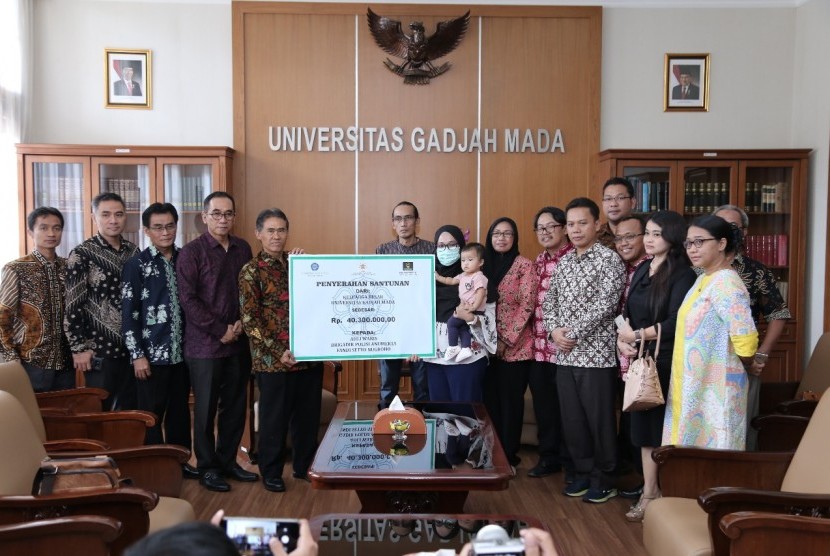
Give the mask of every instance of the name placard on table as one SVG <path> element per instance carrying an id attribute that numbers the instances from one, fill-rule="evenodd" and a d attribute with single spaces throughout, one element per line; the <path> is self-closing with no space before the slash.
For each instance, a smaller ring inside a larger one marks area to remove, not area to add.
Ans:
<path id="1" fill-rule="evenodd" d="M 289 259 L 290 317 L 290 348 L 298 361 L 361 359 L 394 359 L 417 355 L 421 357 L 434 357 L 436 344 L 435 331 L 435 302 L 434 255 L 291 255 Z"/>

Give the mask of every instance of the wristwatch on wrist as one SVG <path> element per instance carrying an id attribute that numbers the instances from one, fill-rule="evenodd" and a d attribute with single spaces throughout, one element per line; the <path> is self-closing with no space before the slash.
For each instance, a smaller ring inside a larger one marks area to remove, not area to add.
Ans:
<path id="1" fill-rule="evenodd" d="M 635 343 L 640 343 L 642 340 L 641 330 L 635 330 L 634 333 L 635 339 Z"/>
<path id="2" fill-rule="evenodd" d="M 754 356 L 754 360 L 759 363 L 765 363 L 767 362 L 769 358 L 769 354 L 768 353 L 756 352 Z"/>

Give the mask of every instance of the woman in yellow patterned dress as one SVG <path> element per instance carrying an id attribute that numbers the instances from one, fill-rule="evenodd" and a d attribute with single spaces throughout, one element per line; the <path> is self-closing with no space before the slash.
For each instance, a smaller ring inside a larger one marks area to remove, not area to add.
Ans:
<path id="1" fill-rule="evenodd" d="M 758 336 L 751 314 L 748 293 L 740 277 L 730 266 L 740 238 L 740 231 L 719 217 L 706 215 L 694 220 L 688 230 L 685 246 L 692 264 L 703 271 L 685 298 L 678 313 L 670 383 L 663 432 L 662 443 L 713 448 L 744 450 L 745 444 L 748 381 L 745 368 L 750 366 L 758 344 Z"/>

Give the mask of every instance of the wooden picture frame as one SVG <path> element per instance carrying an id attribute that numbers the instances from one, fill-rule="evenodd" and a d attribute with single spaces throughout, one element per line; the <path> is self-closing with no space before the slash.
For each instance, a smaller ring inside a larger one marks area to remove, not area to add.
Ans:
<path id="1" fill-rule="evenodd" d="M 706 53 L 700 54 L 680 54 L 666 53 L 664 64 L 664 111 L 709 111 L 710 54 Z"/>
<path id="2" fill-rule="evenodd" d="M 105 84 L 105 108 L 116 108 L 151 109 L 152 87 L 151 50 L 119 49 L 105 49 L 104 66 Z"/>

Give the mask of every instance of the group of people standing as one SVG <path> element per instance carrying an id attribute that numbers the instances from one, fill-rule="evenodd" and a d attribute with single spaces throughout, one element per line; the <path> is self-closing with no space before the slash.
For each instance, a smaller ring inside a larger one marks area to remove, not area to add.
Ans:
<path id="1" fill-rule="evenodd" d="M 236 459 L 246 420 L 247 386 L 253 369 L 260 389 L 260 468 L 266 490 L 281 492 L 287 488 L 281 476 L 289 429 L 293 440 L 293 476 L 308 481 L 306 474 L 316 450 L 322 387 L 322 364 L 297 363 L 288 349 L 288 296 L 287 259 L 288 217 L 278 209 L 265 209 L 256 220 L 256 236 L 263 248 L 255 258 L 248 242 L 230 233 L 236 214 L 234 199 L 225 192 L 214 192 L 204 200 L 202 216 L 206 232 L 180 249 L 175 244 L 179 215 L 171 203 L 153 203 L 142 213 L 142 225 L 150 245 L 142 251 L 122 236 L 127 217 L 124 201 L 115 193 L 101 193 L 91 202 L 97 233 L 72 250 L 66 260 L 56 255 L 65 221 L 59 210 L 49 207 L 36 208 L 27 218 L 27 227 L 36 247 L 31 254 L 4 266 L 0 294 L 0 339 L 5 360 L 20 360 L 37 392 L 74 387 L 76 371 L 83 373 L 85 384 L 109 392 L 104 404 L 107 410 L 138 409 L 154 412 L 158 420 L 146 433 L 146 444 L 167 442 L 194 449 L 197 466 L 183 465 L 183 476 L 196 479 L 208 490 L 223 492 L 231 490 L 227 478 L 250 483 L 260 476 L 241 467 Z M 189 399 L 192 388 L 194 400 L 192 429 Z"/>
<path id="2" fill-rule="evenodd" d="M 397 238 L 376 248 L 378 254 L 435 254 L 437 355 L 429 359 L 409 358 L 415 401 L 485 402 L 511 466 L 518 466 L 525 390 L 530 387 L 539 433 L 539 460 L 527 475 L 538 479 L 565 470 L 564 494 L 598 504 L 618 495 L 616 480 L 624 460 L 643 470 L 643 486 L 630 493 L 638 499 L 627 515 L 636 521 L 659 491 L 651 450 L 665 443 L 740 449 L 754 441 L 746 423 L 757 413 L 758 384 L 766 359 L 790 315 L 769 270 L 740 253 L 749 218 L 739 207 L 727 205 L 690 223 L 673 211 L 654 212 L 647 220 L 634 215 L 634 188 L 624 178 L 612 178 L 603 186 L 603 225 L 598 204 L 587 198 L 575 198 L 563 209 L 546 206 L 537 212 L 531 225 L 542 251 L 533 261 L 519 254 L 519 225 L 508 217 L 495 219 L 482 244 L 470 244 L 458 225 L 441 225 L 431 242 L 418 237 L 419 214 L 416 205 L 405 201 L 392 208 L 392 225 Z M 204 200 L 202 217 L 207 232 L 181 249 L 174 245 L 179 215 L 171 204 L 152 203 L 141 216 L 150 245 L 142 251 L 121 236 L 127 217 L 122 198 L 104 192 L 92 201 L 97 234 L 72 250 L 66 261 L 56 255 L 64 220 L 58 210 L 43 206 L 30 213 L 26 224 L 36 246 L 32 254 L 4 266 L 0 292 L 0 339 L 6 360 L 20 359 L 37 391 L 73 387 L 75 371 L 84 372 L 86 384 L 107 390 L 107 409 L 146 409 L 159 417 L 147 434 L 147 443 L 169 442 L 191 448 L 189 392 L 194 394 L 192 441 L 198 467 L 182 471 L 211 491 L 230 491 L 228 480 L 255 481 L 260 478 L 235 461 L 245 424 L 246 387 L 253 369 L 260 392 L 260 468 L 265 489 L 280 492 L 286 488 L 281 476 L 288 432 L 293 436 L 293 477 L 304 480 L 315 453 L 323 369 L 319 363 L 298 363 L 289 349 L 288 253 L 289 226 L 288 217 L 278 209 L 264 209 L 256 219 L 256 237 L 262 248 L 255 257 L 247 241 L 230 234 L 236 214 L 233 197 L 217 191 Z M 617 412 L 628 365 L 643 344 L 653 353 L 658 351 L 657 365 L 667 405 L 623 417 L 617 427 Z M 388 406 L 397 394 L 404 360 L 380 360 L 380 406 Z M 770 323 L 759 347 L 754 317 L 760 313 Z M 615 329 L 615 316 L 624 316 L 625 324 Z"/>
<path id="3" fill-rule="evenodd" d="M 532 228 L 543 251 L 533 261 L 518 254 L 519 227 L 511 218 L 496 218 L 486 234 L 481 271 L 485 275 L 486 306 L 475 313 L 460 299 L 457 278 L 464 275 L 465 234 L 455 225 L 440 226 L 432 243 L 417 237 L 418 209 L 408 201 L 398 204 L 392 214 L 399 240 L 378 247 L 378 253 L 436 253 L 436 357 L 423 360 L 409 358 L 416 400 L 484 401 L 511 465 L 518 465 L 525 389 L 530 388 L 538 427 L 539 459 L 527 474 L 537 479 L 565 470 L 565 495 L 600 504 L 622 493 L 636 500 L 626 515 L 632 521 L 641 520 L 647 503 L 660 495 L 652 449 L 667 443 L 715 448 L 754 449 L 754 435 L 748 423 L 758 412 L 758 383 L 767 359 L 790 315 L 770 270 L 741 253 L 749 218 L 739 206 L 725 205 L 690 222 L 674 211 L 659 211 L 644 218 L 633 213 L 636 203 L 633 186 L 624 178 L 611 178 L 603 187 L 602 207 L 606 222 L 600 222 L 600 207 L 588 198 L 573 199 L 565 208 L 543 207 L 534 217 Z M 666 405 L 617 418 L 629 363 L 638 356 L 640 345 L 655 355 Z M 451 323 L 458 319 L 470 329 L 470 353 L 462 360 L 452 357 Z M 396 394 L 399 375 L 387 371 L 399 361 L 381 364 L 382 406 Z M 627 465 L 642 473 L 642 485 L 627 491 L 618 490 L 615 483 Z M 760 345 L 754 319 L 762 315 L 769 322 Z M 623 315 L 624 325 L 614 326 L 616 315 Z"/>

